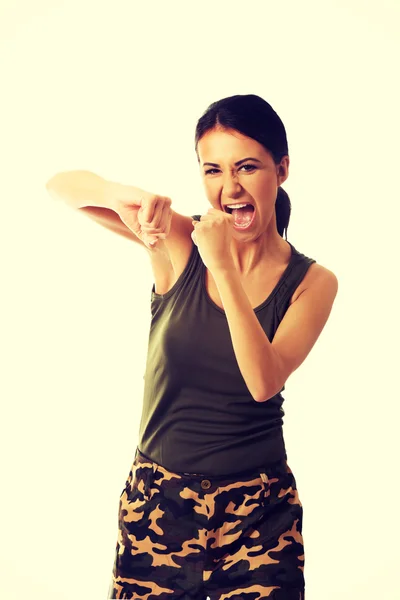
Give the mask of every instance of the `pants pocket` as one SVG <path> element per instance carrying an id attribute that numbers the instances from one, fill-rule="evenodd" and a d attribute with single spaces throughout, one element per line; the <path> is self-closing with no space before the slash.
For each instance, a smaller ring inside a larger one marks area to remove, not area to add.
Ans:
<path id="1" fill-rule="evenodd" d="M 295 520 L 299 521 L 297 529 L 301 532 L 302 525 L 303 509 L 299 498 L 295 478 L 289 466 L 284 464 L 284 468 L 279 467 L 275 472 L 260 473 L 264 487 L 264 515 L 265 519 L 268 524 L 267 529 L 270 536 L 276 536 L 285 531 L 291 528 Z"/>
<path id="2" fill-rule="evenodd" d="M 132 482 L 134 482 L 136 475 L 136 471 L 137 467 L 134 462 L 131 467 L 129 472 L 128 477 L 125 483 L 125 485 L 120 495 L 120 499 L 124 493 L 125 492 L 126 492 L 128 488 L 131 489 L 132 487 Z"/>
<path id="3" fill-rule="evenodd" d="M 270 484 L 268 475 L 264 472 L 261 472 L 260 475 L 261 478 L 263 483 L 262 498 L 262 504 L 264 508 L 268 505 L 270 497 L 271 492 L 270 488 Z"/>

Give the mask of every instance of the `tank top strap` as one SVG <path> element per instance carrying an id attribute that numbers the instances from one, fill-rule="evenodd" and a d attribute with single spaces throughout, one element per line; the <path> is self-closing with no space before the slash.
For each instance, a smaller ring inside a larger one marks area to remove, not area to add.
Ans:
<path id="1" fill-rule="evenodd" d="M 288 243 L 292 246 L 293 254 L 291 262 L 291 267 L 288 271 L 284 280 L 278 291 L 276 298 L 276 306 L 279 320 L 282 319 L 290 303 L 291 298 L 304 278 L 309 268 L 316 260 L 308 257 L 298 251 L 289 241 Z"/>

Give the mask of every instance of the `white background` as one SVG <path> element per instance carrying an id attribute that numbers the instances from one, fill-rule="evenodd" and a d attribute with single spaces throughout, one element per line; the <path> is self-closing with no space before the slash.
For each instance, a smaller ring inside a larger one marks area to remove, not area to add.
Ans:
<path id="1" fill-rule="evenodd" d="M 9 599 L 106 599 L 117 536 L 117 504 L 134 457 L 138 436 L 150 315 L 151 268 L 146 251 L 51 198 L 44 185 L 58 171 L 85 169 L 111 180 L 172 197 L 174 210 L 188 215 L 205 213 L 209 207 L 200 179 L 193 143 L 196 121 L 211 102 L 233 94 L 257 93 L 271 103 L 285 124 L 289 141 L 290 175 L 284 186 L 293 204 L 287 239 L 298 249 L 337 274 L 340 288 L 327 326 L 304 364 L 290 377 L 285 390 L 285 437 L 289 463 L 295 475 L 304 510 L 305 569 L 307 600 L 399 600 L 398 365 L 399 352 L 398 283 L 399 153 L 398 80 L 400 5 L 395 1 L 354 1 L 153 2 L 68 0 L 4 0 L 0 8 L 1 308 L 1 428 L 0 597 Z"/>

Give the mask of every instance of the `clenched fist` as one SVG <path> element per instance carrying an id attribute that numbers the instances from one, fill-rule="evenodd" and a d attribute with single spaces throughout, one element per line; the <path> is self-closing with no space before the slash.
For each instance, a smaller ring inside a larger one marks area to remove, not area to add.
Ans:
<path id="1" fill-rule="evenodd" d="M 145 191 L 141 191 L 138 197 L 135 193 L 135 198 L 120 198 L 115 200 L 114 207 L 119 216 L 126 226 L 148 247 L 154 247 L 159 239 L 166 239 L 170 232 L 171 222 L 172 218 L 171 199 L 167 197 L 153 194 Z"/>

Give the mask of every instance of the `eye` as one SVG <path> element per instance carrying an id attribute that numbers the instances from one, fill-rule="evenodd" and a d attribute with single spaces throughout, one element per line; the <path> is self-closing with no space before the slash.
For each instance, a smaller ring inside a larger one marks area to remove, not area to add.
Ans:
<path id="1" fill-rule="evenodd" d="M 254 165 L 250 164 L 245 164 L 240 168 L 246 167 L 250 167 L 252 169 L 256 169 L 256 167 Z"/>
<path id="2" fill-rule="evenodd" d="M 256 166 L 249 163 L 247 163 L 243 165 L 239 168 L 239 170 L 245 167 L 249 167 L 253 170 L 256 169 Z M 210 169 L 205 171 L 205 174 L 208 174 L 214 171 L 218 171 L 218 169 Z M 247 172 L 252 172 L 250 171 L 244 171 Z"/>

